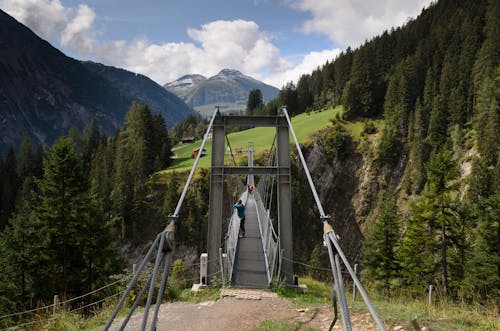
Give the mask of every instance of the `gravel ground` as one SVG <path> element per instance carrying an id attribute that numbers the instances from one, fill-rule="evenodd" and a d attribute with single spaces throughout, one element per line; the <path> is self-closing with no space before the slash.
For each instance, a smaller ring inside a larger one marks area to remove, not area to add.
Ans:
<path id="1" fill-rule="evenodd" d="M 157 331 L 168 331 L 201 330 L 206 331 L 215 330 L 219 331 L 226 330 L 251 330 L 265 320 L 276 319 L 285 320 L 291 323 L 298 322 L 316 330 L 328 330 L 332 317 L 332 309 L 328 307 L 308 308 L 294 308 L 287 299 L 277 297 L 276 294 L 260 290 L 231 290 L 222 290 L 220 299 L 216 301 L 210 301 L 199 303 L 186 303 L 180 302 L 163 304 L 160 309 L 157 327 Z M 363 331 L 377 330 L 368 314 L 356 314 L 351 317 L 354 330 Z M 140 330 L 143 313 L 138 313 L 131 318 L 125 330 Z M 119 319 L 111 326 L 110 330 L 118 330 L 123 319 Z M 333 330 L 342 330 L 342 325 L 339 319 Z M 149 313 L 150 321 L 154 310 L 154 306 Z"/>

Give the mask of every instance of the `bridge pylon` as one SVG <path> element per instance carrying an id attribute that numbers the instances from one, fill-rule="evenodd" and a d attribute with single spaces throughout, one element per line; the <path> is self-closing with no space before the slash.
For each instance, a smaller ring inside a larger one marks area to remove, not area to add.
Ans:
<path id="1" fill-rule="evenodd" d="M 234 116 L 217 113 L 213 122 L 211 171 L 208 225 L 208 275 L 214 275 L 220 270 L 219 249 L 222 245 L 223 193 L 224 175 L 275 175 L 277 180 L 278 236 L 280 240 L 280 249 L 282 253 L 280 279 L 284 280 L 286 284 L 293 285 L 293 254 L 291 198 L 290 144 L 289 135 L 289 125 L 284 115 L 270 116 Z M 241 167 L 224 165 L 224 147 L 227 128 L 232 126 L 245 127 L 276 127 L 277 166 L 259 167 L 251 165 L 247 167 Z"/>

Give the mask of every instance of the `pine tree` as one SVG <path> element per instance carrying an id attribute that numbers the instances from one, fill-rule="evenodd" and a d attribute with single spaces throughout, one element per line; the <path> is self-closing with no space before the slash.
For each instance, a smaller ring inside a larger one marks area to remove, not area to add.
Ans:
<path id="1" fill-rule="evenodd" d="M 153 173 L 154 169 L 155 160 L 160 150 L 155 151 L 154 147 L 159 145 L 153 141 L 157 133 L 153 124 L 153 117 L 147 105 L 143 106 L 133 103 L 125 119 L 125 126 L 119 133 L 116 140 L 116 148 L 112 195 L 111 196 L 113 207 L 121 223 L 122 235 L 123 240 L 129 234 L 132 238 L 136 235 L 137 225 L 145 216 L 143 203 L 146 193 L 146 181 L 149 175 Z"/>
<path id="2" fill-rule="evenodd" d="M 32 285 L 38 289 L 44 288 L 39 296 L 47 298 L 57 292 L 64 298 L 80 294 L 98 284 L 103 282 L 110 273 L 116 271 L 116 253 L 113 248 L 114 241 L 110 231 L 111 225 L 102 217 L 102 208 L 90 191 L 89 177 L 84 168 L 82 155 L 77 152 L 75 144 L 68 137 L 62 137 L 53 144 L 43 162 L 43 177 L 36 181 L 36 191 L 31 206 L 37 233 L 42 238 L 36 242 L 42 243 L 43 255 L 37 260 L 38 266 L 42 260 L 46 271 L 42 273 L 45 278 L 40 280 L 44 285 L 37 283 Z"/>
<path id="3" fill-rule="evenodd" d="M 299 102 L 297 93 L 296 88 L 293 82 L 288 82 L 280 91 L 278 95 L 278 99 L 281 103 L 281 105 L 285 105 L 287 107 L 287 111 L 290 116 L 293 116 L 299 114 Z"/>
<path id="4" fill-rule="evenodd" d="M 476 204 L 476 226 L 472 234 L 473 248 L 469 258 L 465 264 L 464 269 L 467 270 L 463 282 L 463 296 L 469 299 L 491 299 L 495 300 L 500 289 L 500 228 L 498 216 L 500 212 L 500 198 L 498 192 L 487 199 L 482 199 L 481 202 Z"/>
<path id="5" fill-rule="evenodd" d="M 1 205 L 0 216 L 0 231 L 6 226 L 11 215 L 14 212 L 17 195 L 19 187 L 19 180 L 17 172 L 17 163 L 13 148 L 11 146 L 9 149 L 4 163 L 1 183 L 2 187 L 1 194 L 2 192 L 0 207 Z"/>
<path id="6" fill-rule="evenodd" d="M 0 239 L 1 259 L 2 273 L 5 278 L 5 283 L 1 282 L 0 296 L 9 293 L 9 298 L 12 304 L 19 310 L 28 309 L 32 308 L 30 303 L 45 299 L 43 295 L 48 294 L 44 289 L 50 276 L 50 273 L 47 267 L 48 257 L 43 249 L 43 242 L 44 238 L 39 225 L 33 215 L 28 192 L 24 192 L 20 195 L 27 199 L 21 199 L 17 205 L 16 211 L 11 218 L 9 226 L 4 231 Z"/>
<path id="7" fill-rule="evenodd" d="M 398 277 L 399 269 L 399 264 L 396 254 L 396 249 L 399 243 L 399 218 L 396 212 L 396 206 L 392 198 L 389 197 L 383 200 L 377 217 L 366 238 L 363 243 L 362 257 L 364 262 L 363 265 L 363 273 L 366 278 L 375 284 L 375 287 L 385 292 L 387 296 L 391 296 L 391 289 L 393 281 Z"/>
<path id="8" fill-rule="evenodd" d="M 424 196 L 419 202 L 412 207 L 412 216 L 406 219 L 404 223 L 404 234 L 401 239 L 401 244 L 397 251 L 397 260 L 400 261 L 401 269 L 401 277 L 406 288 L 417 291 L 421 291 L 434 282 L 435 266 L 434 262 L 436 253 L 440 247 L 435 236 L 431 216 L 427 211 L 430 207 L 432 201 Z"/>
<path id="9" fill-rule="evenodd" d="M 408 139 L 410 147 L 408 163 L 407 166 L 409 170 L 408 175 L 408 179 L 410 182 L 410 193 L 420 193 L 423 188 L 425 181 L 425 175 L 424 162 L 426 154 L 424 140 L 425 130 L 423 121 L 422 106 L 419 100 L 413 113 L 414 117 L 413 124 L 408 131 L 412 133 L 412 137 Z"/>
<path id="10" fill-rule="evenodd" d="M 253 116 L 255 114 L 259 113 L 264 106 L 264 104 L 261 90 L 259 89 L 254 89 L 249 92 L 249 93 L 246 110 L 246 114 L 249 116 Z"/>

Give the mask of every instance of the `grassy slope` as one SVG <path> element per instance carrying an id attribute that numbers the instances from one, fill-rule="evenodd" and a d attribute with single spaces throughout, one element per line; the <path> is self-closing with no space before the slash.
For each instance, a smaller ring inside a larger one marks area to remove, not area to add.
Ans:
<path id="1" fill-rule="evenodd" d="M 229 142 L 234 153 L 238 149 L 246 150 L 249 142 L 253 142 L 256 153 L 260 153 L 271 147 L 276 129 L 269 127 L 260 127 L 234 133 L 228 135 Z M 342 112 L 342 107 L 337 107 L 334 109 L 330 109 L 319 112 L 311 112 L 309 115 L 305 113 L 292 118 L 292 122 L 297 138 L 301 142 L 305 142 L 312 133 L 323 127 L 332 124 L 328 121 L 333 118 L 337 114 Z M 166 171 L 182 171 L 189 170 L 192 166 L 193 162 L 192 153 L 193 149 L 201 145 L 201 140 L 194 143 L 182 146 L 173 152 L 179 157 L 173 163 Z M 211 141 L 208 141 L 205 147 L 208 156 L 201 158 L 198 167 L 210 167 Z"/>

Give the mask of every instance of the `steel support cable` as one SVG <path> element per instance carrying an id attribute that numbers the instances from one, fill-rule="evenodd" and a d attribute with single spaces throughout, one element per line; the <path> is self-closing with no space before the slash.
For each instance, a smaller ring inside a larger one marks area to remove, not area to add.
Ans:
<path id="1" fill-rule="evenodd" d="M 272 193 L 274 181 L 274 176 L 269 175 L 268 174 L 267 179 L 271 178 L 271 188 L 269 192 L 269 180 L 267 180 L 266 190 L 265 205 L 269 204 L 269 208 L 267 209 L 271 209 L 270 208 L 272 197 Z M 273 140 L 272 146 L 271 147 L 269 159 L 268 164 L 270 166 L 275 166 L 276 164 L 276 140 L 277 136 L 275 133 Z"/>
<path id="2" fill-rule="evenodd" d="M 271 185 L 268 204 L 268 209 L 271 210 L 272 204 L 273 195 L 275 179 L 275 176 L 272 176 L 271 179 Z"/>
<path id="3" fill-rule="evenodd" d="M 330 239 L 334 245 L 337 252 L 340 256 L 344 264 L 348 270 L 351 277 L 355 283 L 367 306 L 371 314 L 380 330 L 385 330 L 385 327 L 380 320 L 376 312 L 357 277 L 344 254 L 334 235 L 333 229 L 330 224 L 326 221 L 329 217 L 325 214 L 320 201 L 308 168 L 303 155 L 290 119 L 286 110 L 286 107 L 283 107 L 282 110 L 288 123 L 292 135 L 307 178 L 321 217 L 324 221 L 325 226 L 327 225 L 330 229 L 329 231 L 325 231 L 325 236 L 330 238 Z"/>
<path id="4" fill-rule="evenodd" d="M 331 323 L 329 328 L 328 331 L 331 331 L 336 323 L 336 322 L 338 318 L 337 298 L 333 282 L 332 284 L 332 294 L 333 292 L 332 299 L 332 304 L 334 312 L 334 318 Z"/>
<path id="5" fill-rule="evenodd" d="M 331 229 L 325 233 L 325 239 L 329 239 L 333 244 L 335 248 L 342 260 L 345 266 L 348 270 L 351 277 L 355 283 L 357 288 L 361 295 L 366 305 L 377 325 L 380 330 L 386 330 L 385 327 L 379 318 L 377 313 L 375 309 L 372 305 L 364 289 L 354 271 L 350 265 L 341 248 L 335 237 L 334 231 L 329 224 L 325 220 L 325 227 L 329 227 Z"/>
<path id="6" fill-rule="evenodd" d="M 166 254 L 163 271 L 161 283 L 157 296 L 157 300 L 156 305 L 154 312 L 152 321 L 150 331 L 155 331 L 158 318 L 158 315 L 162 300 L 164 290 L 165 290 L 166 283 L 168 274 L 169 254 Z"/>
<path id="7" fill-rule="evenodd" d="M 285 107 L 283 107 L 282 110 L 288 123 L 291 132 L 294 139 L 295 145 L 301 161 L 312 192 L 321 217 L 323 219 L 327 218 L 320 201 L 316 190 L 313 182 L 308 168 L 301 150 L 300 145 L 298 141 L 290 119 Z"/>
<path id="8" fill-rule="evenodd" d="M 147 254 L 141 263 L 136 273 L 133 277 L 128 286 L 125 292 L 122 296 L 118 304 L 110 317 L 105 325 L 104 330 L 108 330 L 116 316 L 121 308 L 126 298 L 137 281 L 139 275 L 142 271 L 147 263 L 150 259 L 155 247 L 158 243 L 160 237 L 164 237 L 163 232 L 157 236 L 150 248 Z"/>
<path id="9" fill-rule="evenodd" d="M 345 295 L 341 287 L 339 274 L 337 271 L 337 266 L 334 255 L 336 254 L 333 250 L 331 243 L 327 241 L 327 246 L 329 255 L 330 263 L 334 281 L 334 291 L 340 299 L 340 303 L 342 319 L 344 330 L 348 331 L 352 331 L 351 323 L 348 312 L 346 314 L 347 307 L 344 307 L 345 300 L 343 298 L 345 299 Z"/>
<path id="10" fill-rule="evenodd" d="M 212 129 L 213 123 L 215 118 L 218 113 L 218 109 L 216 109 L 213 114 L 208 126 L 207 130 L 204 136 L 202 143 L 200 147 L 200 152 L 198 153 L 193 165 L 183 190 L 179 199 L 178 203 L 174 212 L 171 216 L 175 218 L 176 217 L 177 217 L 181 207 L 189 186 L 198 163 L 202 153 L 201 152 L 203 149 L 207 140 L 208 140 L 208 135 L 211 129 Z"/>
<path id="11" fill-rule="evenodd" d="M 164 254 L 163 249 L 165 242 L 165 235 L 163 232 L 159 235 L 161 236 L 160 243 L 158 247 L 157 254 L 154 267 L 152 274 L 153 274 L 151 282 L 147 300 L 145 308 L 142 322 L 141 331 L 145 331 L 146 325 L 148 319 L 149 311 L 152 300 L 154 294 L 156 277 L 159 265 L 162 259 Z"/>
<path id="12" fill-rule="evenodd" d="M 341 267 L 339 261 L 338 254 L 334 253 L 334 260 L 336 267 L 337 276 L 338 282 L 338 287 L 340 296 L 339 300 L 341 301 L 341 305 L 340 306 L 342 310 L 341 313 L 343 318 L 343 322 L 344 320 L 346 321 L 345 326 L 345 330 L 348 331 L 352 329 L 349 310 L 345 293 L 344 288 L 343 279 L 341 271 Z"/>
<path id="13" fill-rule="evenodd" d="M 232 159 L 234 167 L 235 165 L 236 167 L 236 164 L 234 156 L 229 140 L 227 135 L 225 135 L 226 141 L 228 145 L 230 151 L 230 155 Z"/>
<path id="14" fill-rule="evenodd" d="M 132 315 L 138 306 L 143 296 L 151 281 L 153 274 L 151 273 L 147 281 L 141 290 L 141 291 L 134 301 L 134 302 L 129 312 L 123 321 L 119 329 L 119 331 L 123 331 L 128 323 Z"/>

